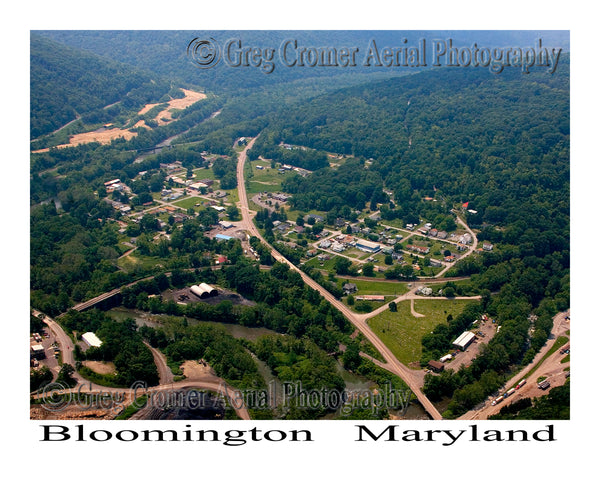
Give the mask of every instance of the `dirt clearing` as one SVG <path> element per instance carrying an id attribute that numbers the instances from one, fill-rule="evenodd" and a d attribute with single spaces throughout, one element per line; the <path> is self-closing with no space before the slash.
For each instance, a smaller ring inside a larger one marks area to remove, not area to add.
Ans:
<path id="1" fill-rule="evenodd" d="M 181 367 L 183 371 L 186 378 L 191 379 L 202 379 L 208 377 L 214 376 L 214 373 L 209 365 L 200 363 L 198 361 L 188 360 L 183 363 Z"/>
<path id="2" fill-rule="evenodd" d="M 93 361 L 83 361 L 82 364 L 98 374 L 109 375 L 116 373 L 116 369 L 115 364 L 111 362 Z"/>
<path id="3" fill-rule="evenodd" d="M 158 113 L 154 119 L 158 124 L 160 126 L 165 125 L 173 121 L 172 114 L 172 110 L 180 110 L 184 109 L 200 100 L 205 99 L 206 95 L 202 93 L 184 89 L 180 89 L 185 93 L 185 98 L 173 99 L 168 102 L 168 107 Z M 145 105 L 138 113 L 138 115 L 143 115 L 159 104 L 157 103 Z"/>

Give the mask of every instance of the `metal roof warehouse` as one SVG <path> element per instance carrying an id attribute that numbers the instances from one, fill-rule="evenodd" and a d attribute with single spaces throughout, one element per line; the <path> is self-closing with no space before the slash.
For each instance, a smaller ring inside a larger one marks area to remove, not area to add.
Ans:
<path id="1" fill-rule="evenodd" d="M 453 342 L 453 346 L 462 350 L 465 350 L 468 346 L 476 337 L 474 333 L 469 331 L 465 331 Z"/>

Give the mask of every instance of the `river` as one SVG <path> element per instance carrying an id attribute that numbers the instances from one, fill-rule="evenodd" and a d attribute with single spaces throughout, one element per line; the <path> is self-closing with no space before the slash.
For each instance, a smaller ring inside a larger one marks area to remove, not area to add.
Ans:
<path id="1" fill-rule="evenodd" d="M 189 132 L 194 127 L 214 118 L 220 114 L 222 109 L 212 113 L 208 118 L 207 118 L 198 124 L 178 134 L 172 136 L 160 142 L 154 146 L 154 150 L 140 154 L 134 161 L 134 163 L 139 163 L 147 157 L 156 153 L 155 150 L 170 146 L 173 141 L 183 135 Z"/>

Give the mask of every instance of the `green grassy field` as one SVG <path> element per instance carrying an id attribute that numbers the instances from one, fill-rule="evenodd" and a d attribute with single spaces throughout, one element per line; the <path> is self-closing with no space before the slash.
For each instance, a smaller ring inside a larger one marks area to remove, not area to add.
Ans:
<path id="1" fill-rule="evenodd" d="M 346 283 L 355 283 L 359 291 L 355 295 L 385 295 L 398 296 L 407 292 L 408 288 L 406 283 L 394 282 L 371 281 L 358 279 L 337 279 L 340 286 Z"/>
<path id="2" fill-rule="evenodd" d="M 386 311 L 367 321 L 369 325 L 400 361 L 406 365 L 420 360 L 422 352 L 421 339 L 424 335 L 432 331 L 435 326 L 446 321 L 447 316 L 451 314 L 455 317 L 462 312 L 466 305 L 474 300 L 415 300 L 415 311 L 426 316 L 417 318 L 412 315 L 410 309 L 410 301 L 405 301 L 398 303 L 398 312 Z"/>
<path id="3" fill-rule="evenodd" d="M 245 175 L 247 179 L 247 194 L 249 198 L 258 193 L 265 192 L 276 192 L 281 191 L 281 183 L 286 176 L 295 175 L 294 172 L 279 173 L 277 169 L 270 169 L 270 162 L 259 161 L 255 161 L 250 163 L 246 164 Z M 256 168 L 257 164 L 265 167 L 262 171 Z"/>
<path id="4" fill-rule="evenodd" d="M 187 210 L 189 208 L 194 208 L 197 210 L 201 206 L 196 207 L 196 203 L 201 205 L 206 201 L 205 199 L 192 196 L 189 196 L 182 199 L 174 201 L 173 205 L 181 207 Z"/>

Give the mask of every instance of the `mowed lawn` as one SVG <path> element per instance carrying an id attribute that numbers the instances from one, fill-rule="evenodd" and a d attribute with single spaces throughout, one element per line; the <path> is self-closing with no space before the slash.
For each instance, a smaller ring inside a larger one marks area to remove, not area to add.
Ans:
<path id="1" fill-rule="evenodd" d="M 378 281 L 371 281 L 360 279 L 351 279 L 345 278 L 343 279 L 338 279 L 338 283 L 341 287 L 347 283 L 354 283 L 357 287 L 358 291 L 355 295 L 387 295 L 398 296 L 408 292 L 407 283 Z"/>
<path id="2" fill-rule="evenodd" d="M 369 325 L 398 359 L 402 363 L 408 366 L 412 362 L 419 362 L 422 353 L 421 338 L 426 334 L 431 332 L 436 325 L 446 322 L 447 317 L 450 313 L 455 317 L 462 312 L 467 304 L 479 300 L 446 300 L 437 299 L 433 300 L 415 300 L 415 311 L 426 316 L 415 318 L 411 313 L 409 300 L 398 303 L 398 312 L 386 311 L 368 320 Z"/>

